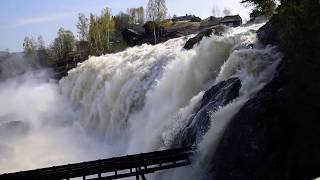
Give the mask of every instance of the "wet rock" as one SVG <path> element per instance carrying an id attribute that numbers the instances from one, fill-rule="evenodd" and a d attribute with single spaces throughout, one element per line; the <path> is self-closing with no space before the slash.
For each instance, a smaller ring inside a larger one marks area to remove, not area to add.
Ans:
<path id="1" fill-rule="evenodd" d="M 195 112 L 189 120 L 185 127 L 181 129 L 181 131 L 175 139 L 174 147 L 189 146 L 196 144 L 200 141 L 202 137 L 208 130 L 210 126 L 210 117 L 211 113 L 217 111 L 219 107 L 226 105 L 239 96 L 239 90 L 241 87 L 241 81 L 237 78 L 232 78 L 221 82 L 212 87 L 207 91 L 205 93 L 201 102 L 199 109 L 196 109 Z"/>
<path id="2" fill-rule="evenodd" d="M 268 45 L 266 44 L 277 45 L 278 43 L 278 39 L 276 39 L 280 36 L 278 35 L 279 31 L 281 25 L 279 24 L 279 20 L 277 15 L 274 15 L 268 22 L 257 31 L 257 36 L 258 38 L 262 43 Z"/>
<path id="3" fill-rule="evenodd" d="M 225 27 L 221 25 L 217 25 L 219 26 L 215 26 L 211 28 L 205 30 L 199 33 L 199 34 L 192 38 L 188 40 L 184 46 L 184 49 L 189 50 L 193 48 L 195 44 L 197 44 L 205 37 L 209 37 L 213 35 L 211 34 L 220 35 L 225 31 Z"/>
<path id="4" fill-rule="evenodd" d="M 221 140 L 211 163 L 209 179 L 222 180 L 245 180 L 249 179 L 258 180 L 263 180 L 280 179 L 284 180 L 297 179 L 313 179 L 320 176 L 320 146 L 318 141 L 320 136 L 319 106 L 316 100 L 318 96 L 314 92 L 315 86 L 308 86 L 305 81 L 301 81 L 296 77 L 284 75 L 288 70 L 288 66 L 281 66 L 279 75 L 253 98 L 248 101 L 232 119 Z"/>

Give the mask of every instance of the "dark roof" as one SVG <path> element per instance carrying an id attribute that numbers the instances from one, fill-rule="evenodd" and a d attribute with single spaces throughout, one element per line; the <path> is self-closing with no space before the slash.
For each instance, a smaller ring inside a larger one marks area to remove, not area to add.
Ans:
<path id="1" fill-rule="evenodd" d="M 126 34 L 130 36 L 136 37 L 140 37 L 144 36 L 140 33 L 132 29 L 125 29 L 122 34 Z"/>
<path id="2" fill-rule="evenodd" d="M 131 24 L 129 27 L 129 29 L 131 29 L 136 32 L 142 34 L 143 34 L 145 30 L 144 27 L 138 24 Z"/>
<path id="3" fill-rule="evenodd" d="M 201 24 L 202 28 L 204 26 L 212 26 L 221 24 L 232 23 L 242 24 L 242 19 L 239 15 L 235 15 L 233 16 L 217 17 L 211 16 L 208 18 L 202 21 Z"/>
<path id="4" fill-rule="evenodd" d="M 238 15 L 234 15 L 236 16 L 226 16 L 222 18 L 221 23 L 225 23 L 229 22 L 240 21 L 242 22 L 242 18 Z"/>
<path id="5" fill-rule="evenodd" d="M 175 21 L 191 20 L 191 19 L 196 16 L 193 15 L 187 15 L 185 16 L 173 17 L 172 20 Z"/>

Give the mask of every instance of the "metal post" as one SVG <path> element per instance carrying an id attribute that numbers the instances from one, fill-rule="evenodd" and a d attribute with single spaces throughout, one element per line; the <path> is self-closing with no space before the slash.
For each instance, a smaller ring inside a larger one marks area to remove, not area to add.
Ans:
<path id="1" fill-rule="evenodd" d="M 139 175 L 141 176 L 142 180 L 146 180 L 146 178 L 144 174 Z"/>
<path id="2" fill-rule="evenodd" d="M 138 168 L 135 168 L 137 175 L 136 176 L 136 180 L 139 180 L 139 176 L 138 171 L 139 173 Z"/>

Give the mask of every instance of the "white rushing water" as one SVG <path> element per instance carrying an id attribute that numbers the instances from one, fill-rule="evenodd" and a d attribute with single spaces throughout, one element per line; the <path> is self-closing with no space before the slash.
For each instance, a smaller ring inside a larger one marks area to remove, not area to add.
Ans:
<path id="1" fill-rule="evenodd" d="M 210 129 L 204 136 L 198 147 L 198 153 L 194 160 L 193 166 L 167 171 L 156 176 L 163 179 L 200 179 L 201 169 L 208 166 L 220 137 L 232 116 L 241 108 L 243 104 L 272 79 L 272 75 L 281 58 L 281 54 L 273 47 L 263 47 L 257 42 L 254 30 L 258 29 L 262 24 L 231 29 L 224 36 L 205 38 L 193 49 L 188 51 L 182 49 L 187 38 L 174 39 L 154 46 L 146 45 L 130 48 L 120 53 L 91 58 L 69 72 L 69 75 L 57 83 L 49 79 L 44 72 L 31 73 L 8 79 L 0 84 L 0 98 L 1 102 L 0 115 L 0 173 L 82 161 L 121 155 L 145 152 L 168 148 L 174 139 L 176 134 L 200 102 L 205 91 L 213 85 L 233 77 L 239 77 L 242 83 L 239 97 L 224 107 L 220 107 L 218 111 L 212 112 Z M 249 48 L 248 44 L 254 44 L 255 49 Z"/>

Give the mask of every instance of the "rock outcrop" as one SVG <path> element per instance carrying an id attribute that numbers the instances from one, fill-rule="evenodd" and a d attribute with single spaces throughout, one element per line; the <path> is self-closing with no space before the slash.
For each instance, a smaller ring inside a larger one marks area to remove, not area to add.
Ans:
<path id="1" fill-rule="evenodd" d="M 279 9 L 279 14 L 273 18 L 263 27 L 258 32 L 258 36 L 263 43 L 270 44 L 274 44 L 280 46 L 285 55 L 275 78 L 243 106 L 240 110 L 233 118 L 221 139 L 220 143 L 212 160 L 209 179 L 222 180 L 245 180 L 249 179 L 258 180 L 272 180 L 276 179 L 287 180 L 296 179 L 300 180 L 313 179 L 320 177 L 320 145 L 319 141 L 320 137 L 320 123 L 319 119 L 320 115 L 320 87 L 319 85 L 320 79 L 318 75 L 320 68 L 319 58 L 320 54 L 319 42 L 315 43 L 320 37 L 320 31 L 314 31 L 311 29 L 319 29 L 320 25 L 319 21 L 320 11 L 315 10 L 320 8 L 320 4 L 315 1 L 292 1 Z M 301 23 L 307 23 L 303 26 Z"/>
<path id="2" fill-rule="evenodd" d="M 211 34 L 220 35 L 225 31 L 225 27 L 221 25 L 217 25 L 219 26 L 215 26 L 205 30 L 201 32 L 194 37 L 188 40 L 184 46 L 184 49 L 189 50 L 193 48 L 195 44 L 197 44 L 205 37 L 209 37 L 213 35 Z"/>
<path id="3" fill-rule="evenodd" d="M 266 24 L 257 31 L 257 36 L 260 41 L 265 44 L 277 45 L 279 40 L 277 38 L 279 37 L 278 32 L 281 25 L 279 22 L 279 18 L 278 15 L 274 15 Z"/>
<path id="4" fill-rule="evenodd" d="M 236 78 L 232 78 L 221 82 L 212 87 L 207 91 L 205 93 L 202 100 L 199 108 L 194 111 L 198 113 L 194 113 L 188 120 L 188 122 L 175 139 L 177 140 L 174 142 L 173 147 L 190 146 L 196 144 L 200 141 L 202 137 L 208 130 L 210 126 L 210 113 L 217 111 L 219 107 L 226 105 L 239 96 L 239 89 L 241 88 L 241 84 L 240 79 Z"/>

